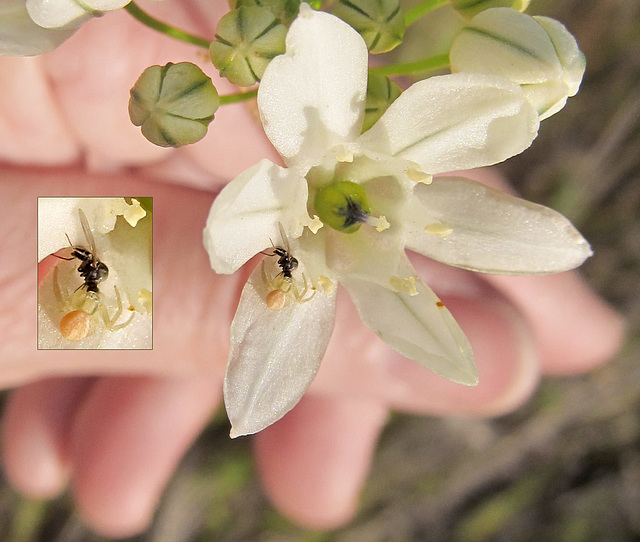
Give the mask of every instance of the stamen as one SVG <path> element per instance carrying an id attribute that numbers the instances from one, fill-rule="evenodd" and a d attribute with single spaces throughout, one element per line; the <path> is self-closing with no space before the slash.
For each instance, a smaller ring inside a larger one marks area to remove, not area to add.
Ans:
<path id="1" fill-rule="evenodd" d="M 425 233 L 436 236 L 441 238 L 445 238 L 449 236 L 453 231 L 453 229 L 447 226 L 437 223 L 427 225 L 424 229 Z"/>
<path id="2" fill-rule="evenodd" d="M 433 180 L 433 176 L 417 168 L 411 168 L 406 171 L 407 177 L 411 180 L 415 182 L 426 184 L 431 184 Z"/>
<path id="3" fill-rule="evenodd" d="M 314 215 L 312 219 L 307 223 L 305 224 L 310 231 L 314 234 L 316 234 L 324 225 L 323 223 L 317 215 Z"/>
<path id="4" fill-rule="evenodd" d="M 336 284 L 327 277 L 323 275 L 319 275 L 317 279 L 317 288 L 325 294 L 329 296 L 333 294 L 336 288 Z"/>
<path id="5" fill-rule="evenodd" d="M 336 150 L 335 155 L 337 161 L 343 163 L 352 163 L 354 159 L 353 152 L 349 149 L 343 146 L 339 146 Z"/>
<path id="6" fill-rule="evenodd" d="M 390 228 L 390 225 L 385 216 L 381 215 L 380 217 L 376 217 L 369 215 L 366 220 L 365 223 L 375 228 L 379 232 L 383 231 Z"/>
<path id="7" fill-rule="evenodd" d="M 140 303 L 148 314 L 152 314 L 152 303 L 153 299 L 152 294 L 149 290 L 145 289 L 141 289 L 138 293 L 138 303 Z"/>
<path id="8" fill-rule="evenodd" d="M 396 276 L 392 276 L 389 281 L 393 289 L 400 292 L 404 292 L 411 296 L 414 296 L 418 294 L 415 284 L 415 277 L 411 276 L 412 277 L 403 278 Z"/>

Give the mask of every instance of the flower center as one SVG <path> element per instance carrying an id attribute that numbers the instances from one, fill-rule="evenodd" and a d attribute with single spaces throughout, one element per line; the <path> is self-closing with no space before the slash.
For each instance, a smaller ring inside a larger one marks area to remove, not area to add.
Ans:
<path id="1" fill-rule="evenodd" d="M 353 233 L 359 230 L 362 223 L 368 222 L 371 214 L 366 192 L 362 186 L 350 181 L 337 181 L 322 188 L 317 192 L 314 201 L 315 210 L 321 221 L 336 230 L 345 233 Z"/>

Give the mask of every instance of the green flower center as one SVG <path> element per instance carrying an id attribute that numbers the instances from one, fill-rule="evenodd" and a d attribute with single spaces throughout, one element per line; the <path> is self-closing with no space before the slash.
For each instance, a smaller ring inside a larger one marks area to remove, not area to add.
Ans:
<path id="1" fill-rule="evenodd" d="M 315 212 L 323 223 L 338 231 L 345 233 L 354 233 L 360 228 L 361 224 L 368 221 L 371 213 L 366 193 L 362 186 L 350 181 L 337 181 L 322 188 L 317 192 L 314 201 Z"/>

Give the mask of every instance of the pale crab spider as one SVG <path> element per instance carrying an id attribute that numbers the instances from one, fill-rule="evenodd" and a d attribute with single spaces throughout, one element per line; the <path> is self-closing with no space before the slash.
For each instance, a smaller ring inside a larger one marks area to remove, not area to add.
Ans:
<path id="1" fill-rule="evenodd" d="M 58 277 L 58 267 L 56 266 L 53 272 L 53 289 L 58 305 L 65 313 L 61 320 L 59 325 L 62 336 L 67 340 L 76 341 L 84 339 L 90 333 L 92 317 L 98 313 L 101 318 L 105 328 L 112 332 L 126 327 L 132 320 L 134 316 L 133 312 L 126 321 L 118 324 L 116 323 L 123 313 L 123 306 L 120 293 L 114 284 L 117 308 L 114 314 L 111 318 L 105 303 L 103 294 L 99 292 L 88 291 L 84 288 L 79 288 L 70 295 L 67 289 L 63 294 Z"/>
<path id="2" fill-rule="evenodd" d="M 300 291 L 295 283 L 292 273 L 298 266 L 298 261 L 291 253 L 287 236 L 282 225 L 278 223 L 281 236 L 285 247 L 274 246 L 272 253 L 263 253 L 268 256 L 278 256 L 277 265 L 280 267 L 281 271 L 270 279 L 266 273 L 264 259 L 261 263 L 261 272 L 263 282 L 269 290 L 265 297 L 265 302 L 268 307 L 273 310 L 280 310 L 287 304 L 287 294 L 291 294 L 297 303 L 304 303 L 311 300 L 317 292 L 313 286 L 309 287 L 305 274 L 301 274 L 304 282 L 304 287 Z M 311 296 L 307 296 L 310 289 L 312 290 Z"/>

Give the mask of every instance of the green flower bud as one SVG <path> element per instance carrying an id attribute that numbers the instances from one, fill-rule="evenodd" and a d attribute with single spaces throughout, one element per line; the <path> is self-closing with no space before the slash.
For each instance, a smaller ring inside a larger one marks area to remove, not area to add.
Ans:
<path id="1" fill-rule="evenodd" d="M 240 86 L 250 86 L 259 81 L 271 59 L 285 52 L 285 41 L 287 29 L 273 14 L 268 7 L 241 7 L 226 14 L 219 22 L 216 33 L 215 39 L 210 46 L 210 55 L 213 63 L 223 76 L 231 82 Z"/>
<path id="2" fill-rule="evenodd" d="M 578 93 L 585 69 L 585 60 L 574 38 L 561 23 L 546 17 L 532 17 L 509 8 L 496 8 L 483 11 L 468 22 L 454 40 L 450 50 L 450 64 L 452 72 L 486 73 L 505 77 L 521 85 L 526 98 L 538 112 L 540 120 L 547 118 L 563 108 L 568 98 Z"/>
<path id="3" fill-rule="evenodd" d="M 375 54 L 387 52 L 393 49 L 402 42 L 405 29 L 404 14 L 399 5 L 399 0 L 338 0 L 332 12 L 350 25 L 359 32 L 365 41 L 370 52 Z"/>
<path id="4" fill-rule="evenodd" d="M 263 7 L 268 8 L 277 19 L 283 24 L 288 25 L 294 20 L 298 13 L 302 0 L 232 0 L 229 2 L 231 9 L 243 7 Z"/>
<path id="5" fill-rule="evenodd" d="M 530 0 L 452 0 L 453 7 L 464 17 L 469 19 L 481 12 L 488 9 L 498 7 L 505 7 L 512 8 L 521 12 L 524 12 L 528 6 Z"/>
<path id="6" fill-rule="evenodd" d="M 143 135 L 154 144 L 165 147 L 177 147 L 197 142 L 206 135 L 209 123 L 213 120 L 215 112 L 219 106 L 218 94 L 211 80 L 194 64 L 185 62 L 176 64 L 169 63 L 165 66 L 150 66 L 141 75 L 130 92 L 129 115 L 133 124 L 141 127 Z"/>
<path id="7" fill-rule="evenodd" d="M 362 223 L 366 222 L 370 215 L 370 209 L 365 191 L 362 186 L 350 181 L 337 181 L 322 188 L 317 192 L 314 201 L 315 212 L 323 223 L 338 231 L 345 233 L 353 233 L 359 230 Z"/>
<path id="8" fill-rule="evenodd" d="M 401 87 L 396 83 L 391 81 L 388 77 L 376 74 L 369 74 L 367 89 L 367 94 L 365 108 L 365 113 L 362 131 L 365 131 L 372 127 L 393 102 L 399 97 L 402 92 Z"/>

